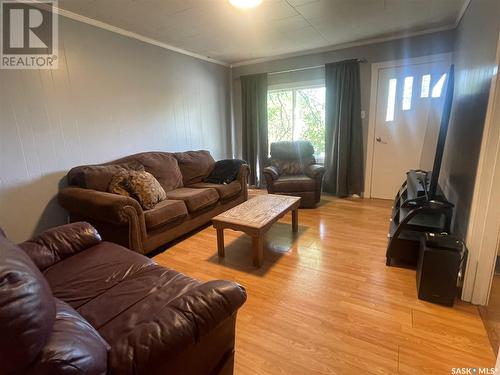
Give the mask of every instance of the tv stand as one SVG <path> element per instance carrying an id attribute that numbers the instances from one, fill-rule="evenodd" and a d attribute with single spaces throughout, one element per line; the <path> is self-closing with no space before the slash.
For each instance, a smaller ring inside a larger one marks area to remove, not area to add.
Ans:
<path id="1" fill-rule="evenodd" d="M 439 187 L 434 197 L 429 196 L 429 185 L 428 172 L 417 170 L 407 171 L 407 178 L 396 195 L 390 221 L 388 237 L 388 246 L 386 256 L 386 265 L 390 266 L 394 260 L 400 263 L 413 266 L 417 265 L 420 238 L 423 233 L 428 232 L 438 233 L 445 232 L 450 232 L 451 222 L 453 214 L 453 204 L 448 202 Z"/>

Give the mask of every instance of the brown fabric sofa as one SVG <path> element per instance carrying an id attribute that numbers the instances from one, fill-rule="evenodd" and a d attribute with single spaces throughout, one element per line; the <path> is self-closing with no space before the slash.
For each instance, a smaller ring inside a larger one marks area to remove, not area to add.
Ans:
<path id="1" fill-rule="evenodd" d="M 285 142 L 271 143 L 271 157 L 268 162 L 270 165 L 265 168 L 263 172 L 265 177 L 268 192 L 301 197 L 301 208 L 314 208 L 321 199 L 322 183 L 325 170 L 323 166 L 317 164 L 314 156 L 314 148 L 310 142 L 305 141 Z"/>
<path id="2" fill-rule="evenodd" d="M 107 163 L 74 167 L 68 174 L 68 186 L 60 191 L 58 197 L 59 204 L 69 211 L 71 222 L 86 221 L 95 226 L 105 240 L 117 243 L 143 254 L 150 252 L 160 246 L 209 222 L 212 217 L 247 200 L 248 196 L 247 183 L 249 168 L 246 164 L 242 165 L 236 180 L 228 184 L 211 184 L 202 181 L 213 171 L 215 162 L 208 151 L 190 151 L 181 153 L 151 152 L 140 153 Z M 118 166 L 133 169 L 140 166 L 155 177 L 166 191 L 167 199 L 157 204 L 153 209 L 143 210 L 138 202 L 132 198 L 108 193 L 107 188 L 113 176 L 117 171 Z"/>
<path id="3" fill-rule="evenodd" d="M 2 374 L 29 374 L 46 375 L 69 374 L 139 374 L 228 375 L 233 373 L 235 326 L 237 310 L 246 300 L 245 289 L 234 283 L 220 280 L 202 283 L 170 269 L 162 267 L 150 259 L 113 243 L 102 242 L 98 233 L 89 223 L 73 223 L 53 229 L 17 246 L 9 241 L 0 229 L 0 369 Z"/>

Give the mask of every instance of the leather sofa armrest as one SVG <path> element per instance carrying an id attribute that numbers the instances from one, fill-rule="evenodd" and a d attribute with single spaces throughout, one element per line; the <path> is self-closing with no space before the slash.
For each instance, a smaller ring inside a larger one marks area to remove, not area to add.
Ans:
<path id="1" fill-rule="evenodd" d="M 176 298 L 169 303 L 170 308 L 174 309 L 178 313 L 184 315 L 192 326 L 196 331 L 196 337 L 203 336 L 216 327 L 225 319 L 229 317 L 239 309 L 247 299 L 246 290 L 241 286 L 235 283 L 223 280 L 214 280 L 199 285 Z"/>
<path id="2" fill-rule="evenodd" d="M 89 224 L 84 222 L 77 222 L 50 229 L 35 237 L 19 245 L 30 257 L 41 271 L 60 261 L 95 245 L 101 242 L 101 237 L 95 228 Z"/>
<path id="3" fill-rule="evenodd" d="M 130 211 L 134 212 L 138 217 L 144 213 L 138 201 L 133 198 L 105 192 L 75 187 L 68 187 L 61 190 L 58 195 L 58 201 L 61 206 L 71 212 L 85 217 L 107 222 L 114 224 L 123 224 L 128 222 L 128 216 Z"/>
<path id="4" fill-rule="evenodd" d="M 324 175 L 325 171 L 325 170 L 324 166 L 317 164 L 311 164 L 305 168 L 304 172 L 308 177 L 313 178 L 321 177 Z"/>
<path id="5" fill-rule="evenodd" d="M 270 176 L 272 180 L 274 180 L 278 179 L 281 173 L 280 173 L 279 169 L 275 166 L 268 166 L 263 169 L 263 172 L 266 177 L 269 176 Z"/>
<path id="6" fill-rule="evenodd" d="M 161 369 L 167 369 L 169 365 L 181 351 L 187 350 L 190 346 L 194 346 L 205 336 L 220 326 L 229 319 L 233 318 L 239 308 L 246 300 L 246 292 L 244 288 L 232 282 L 220 280 L 216 280 L 201 284 L 176 298 L 165 305 L 161 312 L 154 320 L 154 324 L 149 320 L 136 324 L 132 331 L 119 343 L 115 344 L 111 353 L 111 367 L 117 370 L 117 373 L 148 373 L 153 371 L 157 373 Z M 134 355 L 131 361 L 130 355 Z"/>

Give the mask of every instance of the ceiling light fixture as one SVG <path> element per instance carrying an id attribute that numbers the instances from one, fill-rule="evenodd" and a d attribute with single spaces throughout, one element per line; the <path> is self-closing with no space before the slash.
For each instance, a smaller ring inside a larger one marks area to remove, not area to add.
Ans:
<path id="1" fill-rule="evenodd" d="M 254 8 L 261 4 L 263 0 L 229 0 L 230 4 L 234 6 L 241 9 L 249 9 Z"/>

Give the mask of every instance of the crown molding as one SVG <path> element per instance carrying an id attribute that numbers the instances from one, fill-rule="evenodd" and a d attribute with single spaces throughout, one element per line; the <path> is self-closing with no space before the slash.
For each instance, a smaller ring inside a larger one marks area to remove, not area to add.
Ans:
<path id="1" fill-rule="evenodd" d="M 403 39 L 418 36 L 439 32 L 451 30 L 456 28 L 455 24 L 452 25 L 444 26 L 425 30 L 416 32 L 395 34 L 390 36 L 368 39 L 361 41 L 344 43 L 322 47 L 305 51 L 294 52 L 286 54 L 243 61 L 231 64 L 231 68 L 278 60 L 287 58 L 303 56 L 318 53 L 322 53 L 344 49 L 385 42 Z"/>
<path id="2" fill-rule="evenodd" d="M 209 62 L 228 67 L 230 67 L 231 64 L 218 60 L 170 45 L 148 37 L 99 21 L 58 7 L 53 7 L 53 12 L 61 16 L 112 32 L 131 38 L 162 48 L 185 55 L 201 60 Z M 33 1 L 38 4 L 36 5 L 41 8 L 46 8 L 45 5 L 38 0 Z"/>
<path id="3" fill-rule="evenodd" d="M 456 19 L 455 24 L 455 29 L 459 25 L 467 10 L 472 0 L 466 0 L 463 5 Z"/>

